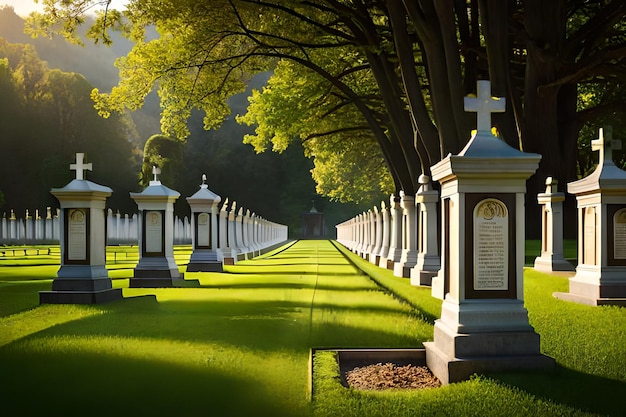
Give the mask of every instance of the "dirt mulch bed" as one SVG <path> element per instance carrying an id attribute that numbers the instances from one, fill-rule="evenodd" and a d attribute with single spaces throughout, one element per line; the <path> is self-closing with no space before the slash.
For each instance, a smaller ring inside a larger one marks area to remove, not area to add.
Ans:
<path id="1" fill-rule="evenodd" d="M 415 389 L 441 386 L 440 382 L 431 372 L 426 366 L 417 366 L 411 365 L 401 366 L 397 366 L 391 363 L 378 363 L 376 364 L 354 368 L 346 373 L 346 380 L 351 388 L 363 390 L 407 389 Z"/>

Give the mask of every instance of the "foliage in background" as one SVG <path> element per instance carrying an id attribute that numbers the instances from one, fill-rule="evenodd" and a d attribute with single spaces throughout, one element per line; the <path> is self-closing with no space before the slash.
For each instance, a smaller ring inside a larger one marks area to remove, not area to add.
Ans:
<path id="1" fill-rule="evenodd" d="M 184 170 L 183 159 L 183 143 L 172 138 L 162 135 L 152 135 L 146 142 L 144 146 L 143 162 L 139 179 L 139 183 L 143 190 L 154 178 L 153 171 L 153 167 L 160 168 L 160 173 L 157 178 L 164 184 L 166 184 L 171 188 L 178 189 L 180 184 L 179 181 L 179 174 Z"/>
<path id="2" fill-rule="evenodd" d="M 111 187 L 116 191 L 110 198 L 110 203 L 122 209 L 129 208 L 128 191 L 135 191 L 139 156 L 139 151 L 134 145 L 132 121 L 125 115 L 116 115 L 107 121 L 99 117 L 90 98 L 90 92 L 93 87 L 82 75 L 48 68 L 45 62 L 40 59 L 32 45 L 10 44 L 0 37 L 0 132 L 0 146 L 3 150 L 0 154 L 0 186 L 10 207 L 4 207 L 5 212 L 13 209 L 20 218 L 26 210 L 44 210 L 46 206 L 55 207 L 59 205 L 49 192 L 52 187 L 64 187 L 75 175 L 69 168 L 77 152 L 86 153 L 88 161 L 93 163 L 93 171 L 86 174 L 88 179 Z"/>

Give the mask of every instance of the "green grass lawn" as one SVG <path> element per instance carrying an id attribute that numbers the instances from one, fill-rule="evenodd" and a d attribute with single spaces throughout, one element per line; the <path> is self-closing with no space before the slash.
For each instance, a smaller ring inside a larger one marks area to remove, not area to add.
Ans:
<path id="1" fill-rule="evenodd" d="M 567 278 L 525 271 L 525 294 L 531 322 L 542 336 L 542 349 L 558 361 L 556 373 L 509 373 L 489 375 L 439 389 L 376 393 L 346 389 L 338 382 L 337 365 L 331 353 L 318 354 L 315 359 L 315 397 L 309 399 L 309 354 L 311 347 L 417 347 L 433 337 L 433 322 L 439 314 L 441 302 L 431 297 L 429 288 L 417 288 L 347 252 L 348 259 L 329 241 L 298 241 L 294 246 L 225 268 L 225 273 L 188 273 L 184 277 L 199 280 L 200 288 L 130 289 L 127 282 L 136 263 L 136 248 L 109 247 L 106 261 L 115 287 L 123 288 L 125 300 L 103 305 L 38 305 L 38 291 L 50 289 L 59 261 L 29 254 L 21 259 L 0 257 L 0 414 L 8 416 L 138 416 L 320 416 L 515 415 L 623 415 L 626 389 L 626 308 L 577 306 L 552 298 L 551 292 L 567 290 Z M 176 261 L 183 266 L 189 259 L 190 247 L 176 247 Z"/>

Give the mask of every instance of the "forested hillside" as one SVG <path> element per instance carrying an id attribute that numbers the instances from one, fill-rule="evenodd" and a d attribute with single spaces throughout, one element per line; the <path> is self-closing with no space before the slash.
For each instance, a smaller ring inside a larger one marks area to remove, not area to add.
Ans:
<path id="1" fill-rule="evenodd" d="M 46 206 L 57 207 L 57 202 L 49 193 L 50 188 L 64 186 L 72 177 L 69 167 L 76 152 L 85 152 L 89 162 L 94 162 L 94 172 L 87 175 L 89 179 L 113 188 L 114 192 L 108 203 L 112 209 L 133 213 L 137 208 L 128 195 L 128 191 L 140 191 L 139 179 L 144 144 L 151 135 L 160 134 L 158 101 L 152 99 L 139 111 L 122 116 L 113 114 L 109 120 L 98 116 L 89 95 L 94 86 L 106 90 L 117 82 L 117 70 L 112 63 L 131 46 L 122 38 L 111 48 L 86 42 L 85 46 L 70 45 L 60 38 L 48 39 L 32 39 L 23 33 L 24 21 L 9 8 L 0 8 L 0 153 L 0 189 L 5 195 L 5 202 L 0 208 L 0 213 L 14 210 L 20 217 L 26 209 L 43 211 Z M 253 132 L 253 127 L 243 126 L 235 122 L 235 115 L 245 113 L 249 91 L 232 98 L 229 103 L 233 113 L 218 130 L 204 131 L 201 112 L 194 114 L 189 123 L 190 137 L 181 144 L 183 157 L 174 168 L 175 176 L 168 185 L 182 194 L 175 208 L 179 216 L 187 215 L 189 211 L 185 198 L 195 192 L 201 182 L 201 175 L 206 173 L 211 190 L 268 219 L 288 224 L 296 236 L 301 224 L 301 214 L 311 208 L 314 200 L 317 210 L 325 212 L 330 233 L 333 233 L 333 225 L 380 201 L 370 201 L 359 207 L 353 204 L 341 205 L 316 195 L 314 182 L 311 177 L 312 161 L 303 156 L 302 146 L 295 146 L 280 154 L 269 152 L 257 155 L 252 146 L 241 143 L 243 135 Z M 250 88 L 260 89 L 269 75 L 260 75 L 251 81 Z"/>

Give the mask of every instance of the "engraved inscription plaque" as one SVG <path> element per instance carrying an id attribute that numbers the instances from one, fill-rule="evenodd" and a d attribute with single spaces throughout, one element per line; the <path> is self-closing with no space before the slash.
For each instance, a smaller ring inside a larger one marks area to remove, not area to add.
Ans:
<path id="1" fill-rule="evenodd" d="M 87 218 L 85 209 L 69 209 L 67 233 L 68 242 L 67 249 L 68 253 L 66 258 L 71 261 L 83 261 L 87 259 Z"/>
<path id="2" fill-rule="evenodd" d="M 207 213 L 199 213 L 197 219 L 197 247 L 206 247 L 210 246 L 210 215 Z"/>
<path id="3" fill-rule="evenodd" d="M 595 207 L 588 207 L 584 209 L 584 234 L 583 239 L 584 245 L 583 249 L 584 253 L 584 264 L 595 265 L 596 263 L 596 224 Z"/>
<path id="4" fill-rule="evenodd" d="M 147 211 L 145 215 L 145 251 L 148 252 L 158 253 L 163 251 L 163 245 L 162 238 L 163 228 L 162 213 L 158 211 Z"/>
<path id="5" fill-rule="evenodd" d="M 623 208 L 615 213 L 613 220 L 613 227 L 614 259 L 626 259 L 626 208 Z"/>
<path id="6" fill-rule="evenodd" d="M 486 199 L 481 201 L 475 206 L 473 216 L 474 223 L 473 227 L 474 243 L 474 290 L 508 290 L 509 261 L 508 257 L 509 251 L 509 216 L 506 204 L 496 199 Z"/>

